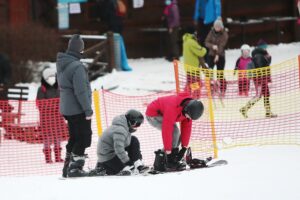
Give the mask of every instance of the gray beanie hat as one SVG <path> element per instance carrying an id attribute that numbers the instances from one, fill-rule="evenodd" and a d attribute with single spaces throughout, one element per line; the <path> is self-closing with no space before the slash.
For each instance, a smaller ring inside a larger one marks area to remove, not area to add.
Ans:
<path id="1" fill-rule="evenodd" d="M 70 38 L 68 45 L 68 49 L 66 50 L 79 53 L 83 51 L 84 49 L 84 42 L 80 36 L 81 35 L 75 34 Z"/>
<path id="2" fill-rule="evenodd" d="M 213 26 L 216 27 L 217 26 L 223 29 L 224 29 L 224 25 L 221 19 L 217 19 L 217 21 L 216 19 Z"/>

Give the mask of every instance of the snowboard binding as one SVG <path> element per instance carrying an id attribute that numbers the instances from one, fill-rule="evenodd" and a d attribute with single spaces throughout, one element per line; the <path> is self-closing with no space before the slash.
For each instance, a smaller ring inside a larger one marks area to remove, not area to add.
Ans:
<path id="1" fill-rule="evenodd" d="M 185 159 L 187 164 L 191 169 L 202 168 L 208 167 L 207 163 L 212 160 L 212 157 L 209 157 L 204 160 L 199 159 L 195 158 L 192 158 L 192 154 L 190 146 L 187 150 L 186 157 Z"/>

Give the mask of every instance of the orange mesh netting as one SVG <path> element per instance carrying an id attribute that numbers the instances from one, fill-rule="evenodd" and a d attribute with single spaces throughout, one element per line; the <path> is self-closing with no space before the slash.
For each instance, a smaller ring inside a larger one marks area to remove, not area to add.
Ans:
<path id="1" fill-rule="evenodd" d="M 210 156 L 217 156 L 218 149 L 248 145 L 281 144 L 300 144 L 300 109 L 298 105 L 300 96 L 299 89 L 299 68 L 298 59 L 292 59 L 268 68 L 250 71 L 239 71 L 234 76 L 234 71 L 227 70 L 218 73 L 206 70 L 201 70 L 175 62 L 175 71 L 177 91 L 190 91 L 193 97 L 201 99 L 205 106 L 205 111 L 203 116 L 193 123 L 192 135 L 190 143 L 193 150 L 193 156 L 203 158 Z M 55 162 L 55 155 L 61 151 L 61 157 L 64 158 L 68 131 L 67 125 L 58 111 L 59 98 L 50 100 L 28 101 L 0 101 L 1 120 L 0 127 L 0 176 L 48 175 L 52 174 L 61 175 L 63 162 Z M 160 96 L 170 95 L 176 92 L 159 93 L 143 96 L 132 96 L 120 95 L 105 91 L 95 91 L 93 101 L 94 114 L 92 121 L 93 136 L 91 145 L 86 152 L 89 156 L 86 162 L 85 169 L 94 168 L 97 160 L 96 151 L 98 137 L 107 126 L 109 126 L 114 116 L 125 113 L 130 108 L 139 110 L 144 113 L 149 102 Z M 140 140 L 143 157 L 146 164 L 151 165 L 154 159 L 154 151 L 162 147 L 161 132 L 150 126 L 146 121 L 135 134 Z M 46 163 L 45 150 L 50 145 L 52 163 Z M 277 114 L 277 118 L 270 118 L 271 114 Z M 239 111 L 244 107 L 243 113 Z M 247 115 L 247 119 L 241 114 Z"/>
<path id="2" fill-rule="evenodd" d="M 300 144 L 300 114 L 299 101 L 300 97 L 299 82 L 299 65 L 298 58 L 289 60 L 279 64 L 268 67 L 252 70 L 234 72 L 233 70 L 214 71 L 185 65 L 177 61 L 174 62 L 177 86 L 177 91 L 189 91 L 194 98 L 198 98 L 203 101 L 211 100 L 212 107 L 206 107 L 211 116 L 210 120 L 215 132 L 216 137 L 215 148 L 225 148 L 249 145 L 284 144 Z M 198 137 L 205 132 L 200 124 L 193 128 L 192 140 L 194 149 L 202 147 L 203 143 L 198 141 Z"/>
<path id="3" fill-rule="evenodd" d="M 158 97 L 163 96 L 174 94 L 170 92 L 166 93 L 159 93 L 143 96 L 127 96 L 114 94 L 103 90 L 103 99 L 101 108 L 102 107 L 106 109 L 102 113 L 102 117 L 104 118 L 105 126 L 106 127 L 111 124 L 113 117 L 119 114 L 124 113 L 129 109 L 133 108 L 145 113 L 147 105 Z M 162 137 L 161 132 L 153 127 L 145 120 L 143 124 L 134 135 L 138 137 L 141 143 L 141 149 L 143 157 L 144 162 L 152 166 L 154 159 L 154 151 L 158 149 L 163 147 L 162 142 Z M 202 152 L 199 148 L 198 154 L 204 157 L 211 156 L 212 146 L 212 141 L 211 130 L 208 118 L 206 117 L 208 113 L 205 113 L 203 119 L 198 121 L 194 126 L 202 126 L 202 134 L 197 134 L 197 140 L 204 141 L 207 145 L 202 145 Z"/>

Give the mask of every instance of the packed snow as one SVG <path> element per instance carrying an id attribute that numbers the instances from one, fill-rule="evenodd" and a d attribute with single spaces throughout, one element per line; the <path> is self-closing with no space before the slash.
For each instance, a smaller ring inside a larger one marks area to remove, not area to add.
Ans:
<path id="1" fill-rule="evenodd" d="M 152 176 L 110 177 L 97 177 L 60 180 L 60 173 L 55 176 L 6 177 L 0 177 L 0 194 L 2 200 L 39 200 L 70 199 L 74 200 L 91 199 L 105 199 L 109 200 L 116 199 L 147 199 L 151 200 L 162 199 L 181 200 L 185 199 L 224 200 L 264 200 L 268 199 L 277 200 L 300 200 L 299 184 L 300 176 L 300 146 L 255 146 L 253 147 L 243 147 L 224 150 L 220 149 L 219 158 L 227 160 L 229 164 L 225 166 L 174 173 Z M 92 82 L 92 89 L 99 89 L 103 87 L 117 93 L 129 95 L 142 95 L 158 91 L 171 90 L 175 89 L 175 84 L 172 63 L 168 62 L 161 58 L 149 59 L 129 59 L 129 64 L 134 70 L 130 72 L 123 72 L 115 71 Z M 300 43 L 269 45 L 269 51 L 272 56 L 272 62 L 276 64 L 299 55 Z M 236 60 L 240 54 L 240 50 L 226 50 L 226 69 L 233 69 Z M 30 99 L 34 99 L 38 83 L 30 83 Z"/>

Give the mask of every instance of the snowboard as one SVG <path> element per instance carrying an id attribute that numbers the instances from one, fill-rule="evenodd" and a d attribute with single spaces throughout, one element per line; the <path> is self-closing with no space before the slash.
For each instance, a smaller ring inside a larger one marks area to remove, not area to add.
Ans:
<path id="1" fill-rule="evenodd" d="M 229 163 L 225 160 L 216 160 L 218 161 L 213 161 L 206 164 L 207 165 L 202 167 L 196 168 L 188 168 L 184 170 L 174 171 L 159 171 L 152 169 L 145 174 L 143 175 L 155 175 L 160 174 L 173 173 L 177 173 L 175 172 L 180 173 L 186 171 L 196 170 L 205 168 L 209 168 L 225 165 L 226 165 Z"/>
<path id="2" fill-rule="evenodd" d="M 209 160 L 208 158 L 206 165 L 207 166 L 204 166 L 196 168 L 192 168 L 187 165 L 188 168 L 183 170 L 167 171 L 159 171 L 155 170 L 152 168 L 144 172 L 139 174 L 123 175 L 108 175 L 104 174 L 83 176 L 81 177 L 67 177 L 69 178 L 60 177 L 59 180 L 76 179 L 89 177 L 93 177 L 116 176 L 147 176 L 163 174 L 174 173 L 181 173 L 187 171 L 202 169 L 207 168 L 211 168 L 226 165 L 228 164 L 228 161 L 224 160 Z"/>

